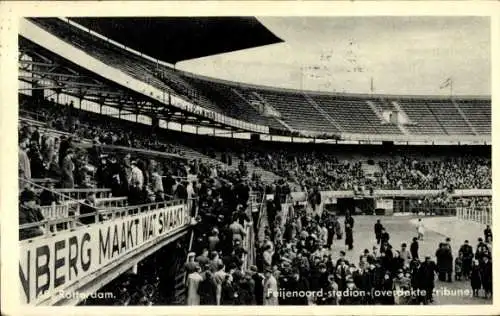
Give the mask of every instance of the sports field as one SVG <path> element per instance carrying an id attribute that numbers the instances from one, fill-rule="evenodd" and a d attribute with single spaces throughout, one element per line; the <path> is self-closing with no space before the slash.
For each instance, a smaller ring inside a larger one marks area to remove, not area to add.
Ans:
<path id="1" fill-rule="evenodd" d="M 359 261 L 359 255 L 366 249 L 372 250 L 372 247 L 376 244 L 373 226 L 377 219 L 381 219 L 382 223 L 390 235 L 390 242 L 395 249 L 399 250 L 401 243 L 406 242 L 409 248 L 412 238 L 416 236 L 416 226 L 410 221 L 416 217 L 408 216 L 401 217 L 391 216 L 356 216 L 354 227 L 354 249 L 350 251 L 346 251 L 346 255 L 348 259 L 357 264 Z M 434 304 L 438 305 L 447 304 L 491 304 L 492 300 L 463 295 L 465 290 L 470 290 L 470 281 L 461 281 L 449 283 L 445 282 L 441 282 L 436 279 L 436 290 L 442 290 L 443 295 L 436 295 Z M 462 231 L 454 235 L 444 235 L 426 227 L 424 241 L 420 242 L 419 256 L 423 259 L 426 255 L 430 255 L 433 260 L 436 260 L 435 255 L 436 250 L 439 243 L 444 241 L 446 237 L 450 237 L 454 257 L 456 256 L 459 248 L 463 242 L 464 234 Z M 346 249 L 344 240 L 336 240 L 332 250 L 334 255 L 338 254 L 340 250 Z M 468 238 L 472 246 L 475 247 L 478 236 L 471 234 Z M 453 219 L 449 218 L 448 225 L 453 225 Z M 450 295 L 444 295 L 444 291 L 449 291 Z M 448 228 L 440 231 L 454 231 Z"/>

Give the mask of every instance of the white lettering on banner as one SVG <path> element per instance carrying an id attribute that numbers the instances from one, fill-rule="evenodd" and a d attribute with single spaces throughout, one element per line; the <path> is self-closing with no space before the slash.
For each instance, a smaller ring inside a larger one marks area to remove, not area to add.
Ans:
<path id="1" fill-rule="evenodd" d="M 176 205 L 140 214 L 126 216 L 112 221 L 92 225 L 73 231 L 65 231 L 50 237 L 20 242 L 20 248 L 19 275 L 21 283 L 21 295 L 26 303 L 35 305 L 65 289 L 83 278 L 149 242 L 166 237 L 180 228 L 190 224 L 191 219 L 186 205 Z"/>

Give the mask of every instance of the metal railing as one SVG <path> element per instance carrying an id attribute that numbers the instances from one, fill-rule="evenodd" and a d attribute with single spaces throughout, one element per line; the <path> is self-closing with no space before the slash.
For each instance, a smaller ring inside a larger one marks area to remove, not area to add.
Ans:
<path id="1" fill-rule="evenodd" d="M 62 204 L 45 207 L 39 209 L 45 218 L 41 221 L 19 225 L 19 231 L 27 230 L 37 228 L 43 228 L 43 234 L 23 240 L 48 237 L 60 231 L 79 229 L 79 227 L 85 227 L 91 224 L 96 224 L 125 216 L 147 212 L 170 206 L 179 205 L 185 203 L 191 213 L 196 205 L 194 199 L 186 200 L 174 200 L 130 206 L 115 207 L 106 209 L 100 209 L 95 205 L 90 205 L 62 194 L 56 191 L 45 188 L 28 180 L 23 180 L 31 186 L 40 189 L 46 189 L 58 195 L 63 199 Z M 84 214 L 80 214 L 80 210 L 83 205 L 95 210 L 95 212 Z M 81 219 L 89 219 L 90 224 L 84 224 Z"/>
<path id="2" fill-rule="evenodd" d="M 456 215 L 458 219 L 463 220 L 476 222 L 483 225 L 492 225 L 492 207 L 457 207 L 456 211 Z"/>
<path id="3" fill-rule="evenodd" d="M 246 235 L 243 241 L 243 247 L 247 252 L 243 258 L 243 269 L 244 271 L 248 270 L 251 266 L 255 264 L 256 255 L 255 242 L 255 232 L 253 223 L 248 223 L 248 221 L 245 225 L 245 229 Z M 246 212 L 249 219 L 252 219 L 252 213 L 251 215 L 252 209 L 256 203 L 256 195 L 253 193 L 251 193 L 249 199 L 248 208 L 247 206 Z"/>

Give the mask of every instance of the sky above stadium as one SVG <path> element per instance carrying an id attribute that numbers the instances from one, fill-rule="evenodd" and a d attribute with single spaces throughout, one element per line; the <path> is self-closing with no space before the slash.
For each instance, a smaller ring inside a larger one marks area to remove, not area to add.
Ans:
<path id="1" fill-rule="evenodd" d="M 490 19 L 481 17 L 258 17 L 259 21 L 286 42 L 282 43 L 177 63 L 177 68 L 207 76 L 229 80 L 286 88 L 328 91 L 335 92 L 370 93 L 373 86 L 373 92 L 383 94 L 450 95 L 450 86 L 443 87 L 448 78 L 452 78 L 452 94 L 457 95 L 491 95 Z"/>

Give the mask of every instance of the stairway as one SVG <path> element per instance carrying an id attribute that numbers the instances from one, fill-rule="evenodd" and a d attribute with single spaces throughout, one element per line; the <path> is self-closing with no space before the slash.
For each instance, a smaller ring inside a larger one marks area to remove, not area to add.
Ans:
<path id="1" fill-rule="evenodd" d="M 330 115 L 313 100 L 307 93 L 303 93 L 303 95 L 308 102 L 321 114 L 338 130 L 343 133 L 343 129 Z"/>
<path id="2" fill-rule="evenodd" d="M 283 120 L 281 119 L 281 115 L 279 111 L 278 111 L 266 101 L 261 95 L 254 91 L 252 94 L 254 96 L 261 102 L 266 106 L 270 108 L 275 112 L 279 114 L 279 116 L 273 116 L 276 120 L 288 130 L 291 132 L 294 132 L 294 129 L 290 126 Z"/>
<path id="3" fill-rule="evenodd" d="M 396 101 L 392 101 L 391 103 L 394 108 L 405 118 L 406 122 L 411 123 L 409 124 L 413 123 L 411 122 L 406 114 L 401 107 Z M 399 123 L 401 124 L 397 124 L 397 126 L 403 134 L 408 135 L 410 135 L 410 133 L 403 124 Z"/>
<path id="4" fill-rule="evenodd" d="M 366 101 L 366 102 L 368 105 L 380 120 L 382 122 L 386 122 L 385 118 L 383 116 L 382 111 L 376 104 L 369 100 Z"/>
<path id="5" fill-rule="evenodd" d="M 452 100 L 452 102 L 455 107 L 462 117 L 467 124 L 475 135 L 479 135 L 477 131 L 473 125 L 470 122 L 465 114 L 460 107 L 456 102 L 455 100 Z"/>

